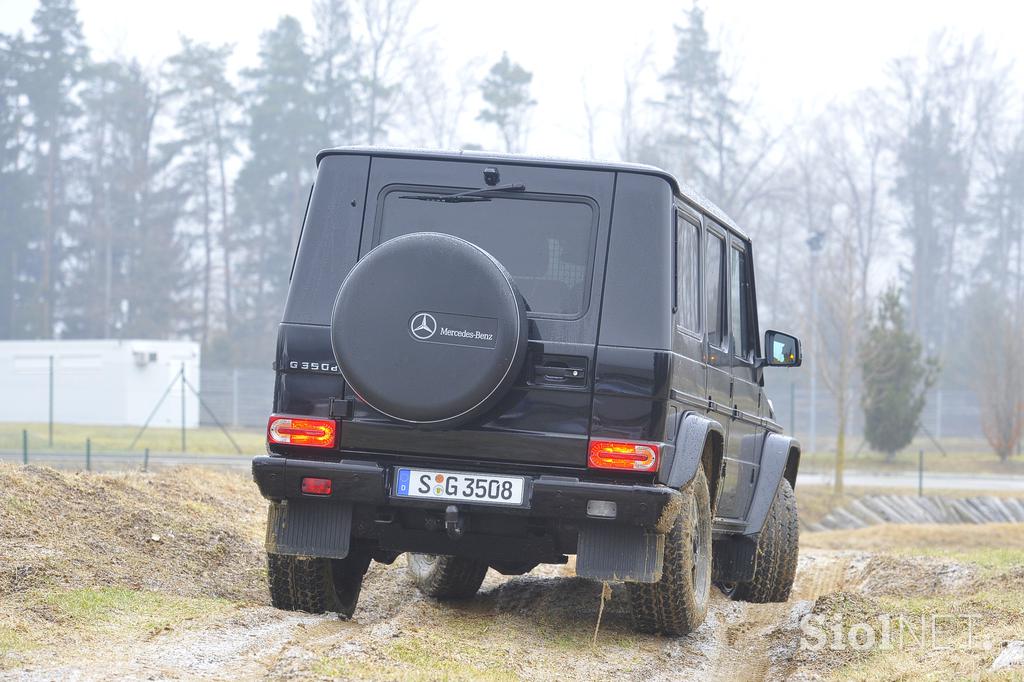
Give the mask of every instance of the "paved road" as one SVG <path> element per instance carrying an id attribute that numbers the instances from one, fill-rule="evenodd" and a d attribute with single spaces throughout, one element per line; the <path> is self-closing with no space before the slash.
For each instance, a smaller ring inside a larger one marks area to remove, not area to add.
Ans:
<path id="1" fill-rule="evenodd" d="M 180 453 L 151 453 L 148 462 L 149 468 L 159 468 L 182 465 L 248 469 L 254 454 L 234 455 L 211 455 Z M 144 464 L 144 455 L 140 453 L 129 453 L 93 452 L 90 458 L 89 465 L 92 470 L 101 471 L 135 469 L 142 469 Z M 75 452 L 29 452 L 29 464 L 43 464 L 59 468 L 86 469 L 86 457 L 84 451 Z M 22 462 L 21 451 L 0 451 L 0 461 Z"/>
<path id="2" fill-rule="evenodd" d="M 1024 493 L 1024 476 L 974 475 L 926 472 L 924 476 L 924 490 L 1000 491 Z M 228 468 L 248 469 L 252 458 L 256 454 L 232 455 L 209 455 L 182 453 L 150 453 L 149 468 L 158 468 L 183 465 L 195 465 Z M 845 485 L 851 487 L 892 488 L 917 489 L 918 477 L 916 472 L 884 474 L 855 471 L 848 471 L 845 476 Z M 100 471 L 138 469 L 143 468 L 143 455 L 139 453 L 116 453 L 102 452 L 92 454 L 90 464 L 92 470 Z M 30 452 L 29 463 L 44 464 L 61 468 L 84 469 L 86 465 L 84 451 L 54 453 Z M 798 483 L 806 485 L 831 485 L 832 473 L 806 471 L 799 474 Z M 21 461 L 22 457 L 20 451 L 0 451 L 0 461 Z"/>
<path id="3" fill-rule="evenodd" d="M 939 490 L 1002 491 L 1024 493 L 1024 476 L 974 475 L 951 473 L 924 473 L 924 491 Z M 895 488 L 918 489 L 918 473 L 912 472 L 885 474 L 854 471 L 847 471 L 844 477 L 844 484 L 848 487 Z M 832 473 L 808 472 L 800 472 L 797 479 L 798 484 L 819 485 L 831 485 L 833 481 Z"/>

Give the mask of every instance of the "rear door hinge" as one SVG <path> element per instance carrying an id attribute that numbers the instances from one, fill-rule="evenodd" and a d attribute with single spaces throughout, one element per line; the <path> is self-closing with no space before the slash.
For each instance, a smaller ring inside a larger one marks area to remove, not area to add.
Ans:
<path id="1" fill-rule="evenodd" d="M 352 417 L 352 401 L 349 399 L 342 399 L 331 397 L 329 405 L 329 417 L 346 419 Z"/>

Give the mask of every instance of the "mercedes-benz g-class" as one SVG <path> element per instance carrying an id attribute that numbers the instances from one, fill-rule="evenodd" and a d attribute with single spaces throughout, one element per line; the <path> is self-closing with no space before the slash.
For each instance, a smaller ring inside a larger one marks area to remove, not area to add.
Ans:
<path id="1" fill-rule="evenodd" d="M 647 166 L 485 154 L 342 148 L 322 151 L 298 244 L 277 344 L 274 404 L 267 431 L 268 454 L 253 460 L 253 476 L 270 505 L 266 543 L 271 599 L 278 608 L 352 615 L 370 560 L 391 563 L 403 553 L 418 589 L 434 598 L 467 598 L 478 590 L 488 568 L 510 576 L 574 556 L 577 576 L 627 583 L 637 629 L 681 635 L 703 622 L 713 582 L 734 599 L 780 602 L 788 598 L 796 567 L 798 533 L 794 495 L 800 445 L 782 434 L 762 387 L 765 367 L 799 365 L 800 343 L 790 335 L 768 330 L 760 346 L 751 241 L 720 210 L 662 170 Z"/>

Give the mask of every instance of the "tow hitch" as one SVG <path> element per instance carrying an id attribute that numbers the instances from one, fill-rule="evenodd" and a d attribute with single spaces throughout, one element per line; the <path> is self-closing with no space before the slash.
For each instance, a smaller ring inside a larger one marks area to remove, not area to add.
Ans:
<path id="1" fill-rule="evenodd" d="M 460 539 L 464 533 L 465 520 L 462 515 L 459 509 L 456 505 L 448 505 L 445 512 L 445 528 L 446 532 L 451 539 Z"/>

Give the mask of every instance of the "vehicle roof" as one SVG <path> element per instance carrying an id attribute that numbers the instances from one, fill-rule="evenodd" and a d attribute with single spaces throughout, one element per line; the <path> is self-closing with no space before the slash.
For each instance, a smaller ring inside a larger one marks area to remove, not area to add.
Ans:
<path id="1" fill-rule="evenodd" d="M 652 165 L 623 162 L 613 162 L 501 153 L 497 152 L 468 150 L 453 151 L 375 146 L 341 146 L 320 151 L 316 156 L 317 165 L 324 156 L 346 154 L 401 158 L 448 160 L 460 159 L 518 165 L 529 165 L 554 166 L 566 168 L 647 174 L 662 178 L 668 182 L 676 195 L 701 210 L 745 239 L 747 235 L 730 219 L 726 213 L 700 192 L 679 180 L 670 172 Z"/>

